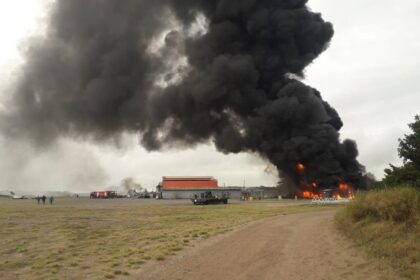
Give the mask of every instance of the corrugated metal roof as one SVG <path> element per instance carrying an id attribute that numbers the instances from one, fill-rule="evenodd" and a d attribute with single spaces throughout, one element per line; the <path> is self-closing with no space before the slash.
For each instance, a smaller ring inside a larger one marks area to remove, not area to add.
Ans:
<path id="1" fill-rule="evenodd" d="M 212 176 L 163 176 L 163 181 L 212 181 L 217 180 Z"/>
<path id="2" fill-rule="evenodd" d="M 200 191 L 198 192 L 208 191 L 221 192 L 238 191 L 242 191 L 242 188 L 240 187 L 234 187 L 230 188 L 226 187 L 219 187 L 217 188 L 211 187 L 209 188 L 176 188 L 162 189 L 162 191 L 166 191 L 183 192 Z"/>

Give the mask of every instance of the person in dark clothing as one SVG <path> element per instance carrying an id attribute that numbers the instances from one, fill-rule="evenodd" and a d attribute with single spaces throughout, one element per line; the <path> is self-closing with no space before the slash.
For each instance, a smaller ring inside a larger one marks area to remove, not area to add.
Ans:
<path id="1" fill-rule="evenodd" d="M 50 201 L 50 205 L 52 205 L 54 201 L 54 197 L 52 195 L 49 200 Z"/>
<path id="2" fill-rule="evenodd" d="M 42 201 L 45 206 L 46 197 L 44 194 L 42 197 Z"/>
<path id="3" fill-rule="evenodd" d="M 40 203 L 41 197 L 39 196 L 36 197 L 37 202 L 38 206 Z"/>

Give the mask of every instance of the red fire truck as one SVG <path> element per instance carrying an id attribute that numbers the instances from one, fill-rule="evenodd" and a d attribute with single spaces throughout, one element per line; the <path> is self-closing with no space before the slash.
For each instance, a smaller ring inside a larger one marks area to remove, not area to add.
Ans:
<path id="1" fill-rule="evenodd" d="M 97 192 L 91 192 L 90 197 L 92 199 L 109 199 L 118 198 L 117 192 L 113 191 L 101 191 Z"/>

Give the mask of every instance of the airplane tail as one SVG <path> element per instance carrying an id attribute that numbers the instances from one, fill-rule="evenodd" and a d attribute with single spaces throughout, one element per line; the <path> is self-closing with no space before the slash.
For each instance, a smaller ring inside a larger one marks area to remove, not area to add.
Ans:
<path id="1" fill-rule="evenodd" d="M 14 196 L 16 194 L 14 192 L 10 192 L 10 194 Z"/>

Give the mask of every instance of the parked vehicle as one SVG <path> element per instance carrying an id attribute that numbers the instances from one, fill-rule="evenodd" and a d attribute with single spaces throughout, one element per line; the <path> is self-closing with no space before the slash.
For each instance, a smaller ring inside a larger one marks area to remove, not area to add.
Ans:
<path id="1" fill-rule="evenodd" d="M 227 195 L 224 194 L 220 197 L 213 195 L 213 193 L 209 191 L 198 194 L 195 194 L 193 198 L 191 199 L 194 205 L 199 205 L 218 204 L 226 204 L 228 203 L 228 199 Z"/>
<path id="2" fill-rule="evenodd" d="M 101 191 L 97 192 L 91 192 L 90 197 L 92 199 L 111 199 L 118 198 L 117 192 L 113 191 Z"/>

